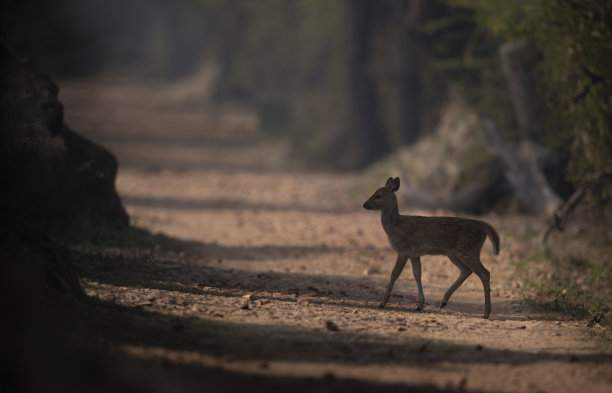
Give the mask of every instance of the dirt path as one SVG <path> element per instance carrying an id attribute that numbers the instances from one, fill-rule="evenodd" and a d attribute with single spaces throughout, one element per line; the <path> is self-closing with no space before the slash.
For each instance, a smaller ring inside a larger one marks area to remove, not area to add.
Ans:
<path id="1" fill-rule="evenodd" d="M 178 109 L 188 99 L 175 93 L 172 101 L 161 99 L 160 86 L 134 85 L 112 81 L 63 82 L 60 97 L 66 108 L 66 121 L 75 129 L 110 148 L 120 159 L 117 186 L 134 225 L 158 233 L 155 249 L 102 249 L 100 259 L 79 267 L 86 294 L 132 308 L 137 315 L 130 326 L 140 333 L 108 341 L 111 350 L 139 359 L 199 370 L 222 370 L 220 385 L 240 376 L 263 375 L 255 381 L 303 381 L 308 377 L 340 387 L 343 380 L 358 391 L 381 391 L 385 387 L 468 391 L 525 392 L 608 392 L 612 390 L 612 350 L 600 327 L 588 328 L 582 323 L 565 321 L 553 315 L 541 315 L 523 308 L 511 279 L 517 258 L 528 258 L 528 251 L 535 247 L 541 224 L 526 217 L 485 217 L 502 235 L 502 253 L 493 258 L 490 242 L 485 245 L 482 258 L 492 277 L 492 319 L 484 321 L 482 285 L 474 275 L 468 279 L 443 310 L 437 306 L 444 292 L 459 273 L 445 257 L 424 257 L 423 275 L 426 304 L 424 312 L 415 312 L 415 284 L 409 269 L 399 279 L 386 310 L 376 309 L 394 261 L 377 214 L 361 210 L 361 203 L 384 181 L 357 174 L 304 173 L 289 167 L 282 147 L 263 144 L 253 114 L 241 108 L 190 102 L 190 110 Z M 411 211 L 400 203 L 401 212 Z"/>

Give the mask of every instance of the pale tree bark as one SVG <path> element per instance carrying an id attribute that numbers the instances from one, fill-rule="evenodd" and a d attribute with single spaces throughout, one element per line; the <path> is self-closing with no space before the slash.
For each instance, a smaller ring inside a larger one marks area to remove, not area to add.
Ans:
<path id="1" fill-rule="evenodd" d="M 554 213 L 557 208 L 561 203 L 561 199 L 550 187 L 547 182 L 543 173 L 538 165 L 537 155 L 532 154 L 528 157 L 519 158 L 512 148 L 506 144 L 493 121 L 489 120 L 485 120 L 481 135 L 486 148 L 493 154 L 499 157 L 505 165 L 505 176 L 509 183 L 513 188 L 518 198 L 521 202 L 524 208 L 531 212 L 536 214 L 549 215 Z M 524 141 L 524 143 L 534 143 L 529 141 Z"/>
<path id="2" fill-rule="evenodd" d="M 501 65 L 509 87 L 515 111 L 515 117 L 520 128 L 525 129 L 532 128 L 537 123 L 539 116 L 539 112 L 541 105 L 534 81 L 530 73 L 530 67 L 534 63 L 536 55 L 535 50 L 528 40 L 523 39 L 502 43 L 499 52 Z"/>

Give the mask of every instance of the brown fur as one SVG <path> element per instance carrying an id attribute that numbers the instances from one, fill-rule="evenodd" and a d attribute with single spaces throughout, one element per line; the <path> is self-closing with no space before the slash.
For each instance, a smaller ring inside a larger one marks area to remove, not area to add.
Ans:
<path id="1" fill-rule="evenodd" d="M 393 286 L 409 258 L 411 261 L 413 272 L 418 288 L 418 310 L 423 309 L 424 297 L 421 282 L 421 264 L 420 257 L 424 255 L 446 255 L 460 271 L 460 275 L 446 292 L 440 304 L 443 308 L 457 288 L 473 273 L 479 277 L 483 285 L 485 298 L 485 307 L 484 318 L 488 318 L 491 311 L 490 294 L 490 273 L 482 264 L 480 260 L 481 249 L 487 237 L 491 240 L 496 256 L 499 251 L 500 243 L 499 236 L 493 227 L 483 221 L 454 217 L 428 217 L 399 215 L 397 199 L 395 193 L 399 188 L 400 183 L 399 178 L 388 178 L 385 187 L 380 188 L 364 203 L 363 207 L 369 210 L 380 210 L 382 226 L 388 237 L 390 244 L 397 254 L 397 258 L 387 290 L 378 308 L 384 308 L 390 296 Z"/>

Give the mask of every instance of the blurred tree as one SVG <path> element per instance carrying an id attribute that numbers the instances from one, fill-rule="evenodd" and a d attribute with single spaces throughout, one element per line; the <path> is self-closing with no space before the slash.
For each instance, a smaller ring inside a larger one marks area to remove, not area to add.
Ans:
<path id="1" fill-rule="evenodd" d="M 375 7 L 374 2 L 367 0 L 352 1 L 349 7 L 347 33 L 348 42 L 347 64 L 348 84 L 347 88 L 348 112 L 345 125 L 338 133 L 331 146 L 331 152 L 337 152 L 335 163 L 343 168 L 351 168 L 364 166 L 383 156 L 390 151 L 388 139 L 380 121 L 378 108 L 379 104 L 376 94 L 374 78 L 368 67 L 371 62 L 372 54 L 370 39 L 375 22 Z"/>
<path id="2" fill-rule="evenodd" d="M 290 135 L 298 153 L 310 163 L 348 169 L 362 167 L 369 164 L 402 145 L 413 143 L 419 136 L 423 127 L 430 127 L 438 116 L 434 114 L 446 99 L 446 85 L 440 77 L 446 70 L 431 71 L 429 56 L 432 51 L 427 44 L 434 34 L 422 31 L 421 25 L 425 20 L 456 11 L 438 1 L 407 0 L 397 1 L 386 0 L 378 1 L 367 0 L 351 1 L 298 0 L 292 1 L 268 0 L 264 2 L 201 0 L 210 13 L 218 17 L 208 19 L 215 21 L 217 49 L 223 70 L 216 97 L 237 96 L 251 101 L 258 109 L 263 129 L 267 132 Z M 444 32 L 443 39 L 452 39 L 455 55 L 461 56 L 461 47 L 449 32 Z M 474 28 L 464 24 L 461 38 Z"/>
<path id="3" fill-rule="evenodd" d="M 373 25 L 372 10 L 374 3 L 368 0 L 355 2 L 339 1 L 335 2 L 298 0 L 290 2 L 279 0 L 260 2 L 241 1 L 229 3 L 212 0 L 203 0 L 210 12 L 221 15 L 216 26 L 220 39 L 217 47 L 223 70 L 217 93 L 217 97 L 236 96 L 249 100 L 257 107 L 264 131 L 278 134 L 283 133 L 290 134 L 298 152 L 311 163 L 331 165 L 338 168 L 351 168 L 363 166 L 389 152 L 390 148 L 379 121 L 375 86 L 368 64 L 372 54 L 369 39 Z"/>
<path id="4" fill-rule="evenodd" d="M 545 105 L 538 108 L 543 112 L 537 124 L 525 130 L 528 135 L 551 148 L 569 161 L 568 177 L 576 183 L 586 176 L 599 178 L 594 187 L 596 198 L 607 206 L 607 214 L 612 214 L 612 124 L 612 2 L 605 0 L 523 0 L 511 2 L 476 0 L 448 0 L 449 4 L 474 10 L 476 18 L 481 26 L 503 41 L 530 40 L 539 55 L 530 64 L 536 83 L 540 87 Z"/>
<path id="5" fill-rule="evenodd" d="M 370 61 L 370 66 L 376 81 L 378 98 L 381 103 L 381 117 L 392 145 L 396 146 L 414 143 L 419 135 L 421 126 L 422 98 L 422 68 L 425 63 L 423 45 L 424 37 L 418 29 L 424 6 L 422 0 L 404 0 L 400 1 L 375 1 L 375 28 L 371 37 L 374 55 Z"/>
<path id="6" fill-rule="evenodd" d="M 403 110 L 400 113 L 400 142 L 407 144 L 413 143 L 417 139 L 420 128 L 420 114 L 421 110 L 420 103 L 421 93 L 420 79 L 421 75 L 420 68 L 422 61 L 421 44 L 416 33 L 418 23 L 422 15 L 423 4 L 423 0 L 417 0 L 407 1 L 405 0 L 399 3 L 399 19 L 400 49 L 401 57 L 400 62 L 401 66 L 400 79 L 400 95 L 399 100 Z"/>

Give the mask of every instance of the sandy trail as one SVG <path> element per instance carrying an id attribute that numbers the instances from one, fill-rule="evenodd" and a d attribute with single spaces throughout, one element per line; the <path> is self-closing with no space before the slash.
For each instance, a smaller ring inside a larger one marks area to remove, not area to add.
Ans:
<path id="1" fill-rule="evenodd" d="M 481 256 L 492 277 L 492 319 L 482 320 L 483 295 L 481 282 L 473 274 L 441 310 L 438 303 L 459 272 L 445 257 L 423 257 L 423 282 L 426 300 L 424 312 L 416 312 L 416 287 L 409 267 L 399 279 L 386 310 L 376 309 L 395 259 L 382 230 L 378 214 L 361 210 L 361 203 L 386 179 L 372 179 L 360 174 L 305 173 L 289 165 L 282 146 L 266 144 L 257 131 L 256 116 L 243 108 L 199 102 L 168 101 L 161 98 L 160 86 L 111 80 L 61 82 L 60 100 L 65 104 L 66 121 L 71 127 L 116 152 L 120 165 L 117 187 L 134 225 L 162 235 L 155 250 L 109 249 L 104 263 L 92 261 L 89 266 L 80 266 L 83 285 L 88 295 L 136 309 L 174 328 L 172 333 L 157 335 L 152 327 L 150 339 L 114 341 L 112 350 L 145 360 L 163 360 L 166 364 L 205 369 L 223 369 L 234 375 L 362 381 L 366 389 L 377 390 L 388 385 L 443 390 L 513 392 L 608 392 L 612 390 L 612 351 L 600 328 L 592 328 L 551 315 L 542 315 L 521 307 L 517 291 L 510 284 L 515 267 L 511 263 L 539 240 L 530 234 L 541 233 L 541 223 L 526 217 L 484 217 L 500 231 L 503 252 L 495 258 L 488 240 Z M 413 213 L 400 203 L 402 213 Z"/>

